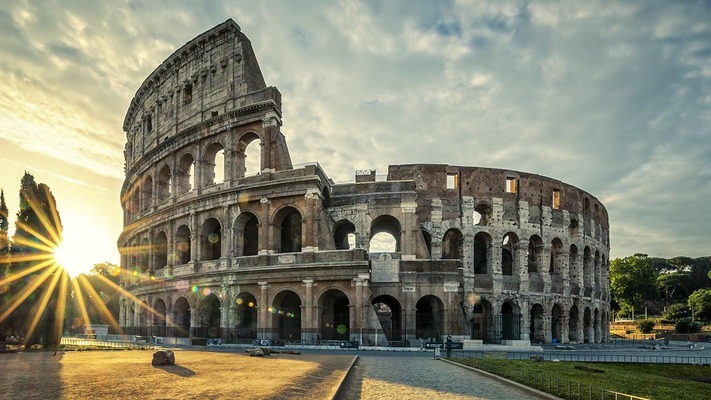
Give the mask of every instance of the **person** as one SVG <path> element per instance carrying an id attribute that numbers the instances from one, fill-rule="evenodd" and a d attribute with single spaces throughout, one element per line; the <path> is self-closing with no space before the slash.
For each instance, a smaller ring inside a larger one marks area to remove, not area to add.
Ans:
<path id="1" fill-rule="evenodd" d="M 452 338 L 449 334 L 446 339 L 446 346 L 447 358 L 451 358 L 452 344 Z"/>

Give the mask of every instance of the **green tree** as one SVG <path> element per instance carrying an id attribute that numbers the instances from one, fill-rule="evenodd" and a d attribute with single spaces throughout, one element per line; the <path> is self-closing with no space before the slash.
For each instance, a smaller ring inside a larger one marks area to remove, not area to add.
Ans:
<path id="1" fill-rule="evenodd" d="M 0 189 L 0 280 L 5 276 L 5 272 L 9 261 L 7 258 L 9 256 L 10 248 L 10 243 L 8 234 L 9 224 L 9 212 L 5 200 L 3 190 Z M 4 289 L 0 288 L 0 293 L 2 293 Z"/>
<path id="2" fill-rule="evenodd" d="M 685 299 L 690 294 L 689 289 L 691 286 L 691 276 L 690 272 L 684 271 L 673 271 L 675 272 L 661 274 L 657 279 L 657 283 L 662 293 L 669 303 L 674 299 Z"/>
<path id="3" fill-rule="evenodd" d="M 659 292 L 657 286 L 657 280 L 658 274 L 652 262 L 646 254 L 636 254 L 634 255 L 620 259 L 618 258 L 611 261 L 610 266 L 610 271 L 611 291 L 616 302 L 625 310 L 633 310 L 641 305 L 645 301 L 659 299 Z"/>
<path id="4" fill-rule="evenodd" d="M 693 311 L 695 318 L 707 321 L 711 321 L 711 288 L 707 288 L 694 291 L 689 297 L 688 302 Z"/>
<path id="5" fill-rule="evenodd" d="M 14 274 L 24 274 L 21 278 L 10 281 L 6 296 L 0 307 L 0 312 L 5 312 L 23 293 L 29 295 L 5 320 L 0 322 L 6 330 L 11 330 L 26 335 L 25 342 L 29 345 L 41 342 L 46 345 L 56 345 L 60 338 L 55 334 L 56 308 L 58 297 L 56 288 L 50 291 L 56 275 L 62 272 L 51 268 L 52 247 L 56 247 L 61 241 L 62 226 L 56 207 L 56 201 L 48 186 L 44 184 L 37 184 L 33 176 L 26 172 L 21 180 L 19 195 L 19 209 L 16 216 L 15 229 L 10 245 L 9 265 L 6 269 L 6 276 L 11 279 Z M 39 319 L 31 333 L 33 321 L 39 314 Z M 34 267 L 38 268 L 27 275 L 26 271 Z"/>
<path id="6" fill-rule="evenodd" d="M 666 321 L 674 323 L 684 318 L 688 318 L 690 315 L 688 307 L 685 304 L 677 303 L 666 308 L 666 311 L 662 314 L 662 318 Z"/>

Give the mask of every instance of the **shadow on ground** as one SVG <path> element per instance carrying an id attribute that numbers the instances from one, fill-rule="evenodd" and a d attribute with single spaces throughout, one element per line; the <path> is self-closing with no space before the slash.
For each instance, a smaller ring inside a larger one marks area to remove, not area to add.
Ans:
<path id="1" fill-rule="evenodd" d="M 183 377 L 190 377 L 196 374 L 193 370 L 177 365 L 172 365 L 168 366 L 154 366 L 154 368 L 163 370 L 169 373 Z"/>

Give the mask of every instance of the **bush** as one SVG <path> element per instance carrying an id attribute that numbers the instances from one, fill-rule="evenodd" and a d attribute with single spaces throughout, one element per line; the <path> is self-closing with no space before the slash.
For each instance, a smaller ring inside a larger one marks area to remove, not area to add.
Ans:
<path id="1" fill-rule="evenodd" d="M 678 303 L 667 307 L 666 311 L 662 315 L 663 319 L 671 323 L 676 323 L 676 322 L 688 317 L 690 315 L 688 307 L 684 304 Z"/>
<path id="2" fill-rule="evenodd" d="M 637 329 L 642 333 L 651 333 L 655 325 L 655 322 L 651 320 L 641 320 L 637 325 Z"/>
<path id="3" fill-rule="evenodd" d="M 701 331 L 701 324 L 688 318 L 678 320 L 675 325 L 675 331 L 678 333 L 695 333 Z"/>

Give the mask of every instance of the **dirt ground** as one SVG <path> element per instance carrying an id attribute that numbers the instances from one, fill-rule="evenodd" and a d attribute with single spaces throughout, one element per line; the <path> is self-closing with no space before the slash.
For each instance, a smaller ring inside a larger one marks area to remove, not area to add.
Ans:
<path id="1" fill-rule="evenodd" d="M 238 353 L 181 350 L 175 349 L 176 366 L 155 367 L 151 365 L 153 351 L 89 351 L 59 352 L 55 355 L 51 352 L 21 352 L 13 354 L 0 354 L 0 399 L 203 399 L 243 398 L 266 399 L 310 398 L 319 399 L 331 398 L 343 377 L 353 356 L 345 355 L 276 355 L 260 358 Z"/>

